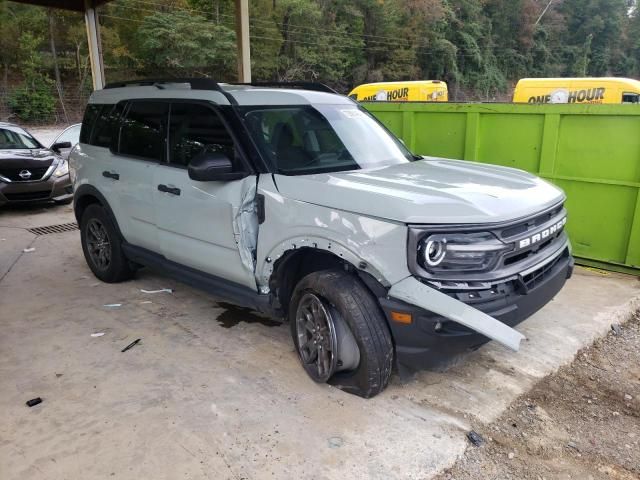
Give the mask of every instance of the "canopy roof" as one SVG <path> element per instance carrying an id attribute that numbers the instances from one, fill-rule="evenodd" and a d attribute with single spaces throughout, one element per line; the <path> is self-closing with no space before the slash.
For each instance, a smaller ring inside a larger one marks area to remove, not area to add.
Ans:
<path id="1" fill-rule="evenodd" d="M 18 3 L 29 4 L 41 6 L 82 12 L 86 11 L 85 4 L 85 0 L 12 0 Z M 89 2 L 91 7 L 96 7 L 112 0 L 94 0 Z"/>

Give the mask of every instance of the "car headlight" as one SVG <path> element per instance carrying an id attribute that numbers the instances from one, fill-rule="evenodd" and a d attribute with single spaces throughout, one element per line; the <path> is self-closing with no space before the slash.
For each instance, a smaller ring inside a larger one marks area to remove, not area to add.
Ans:
<path id="1" fill-rule="evenodd" d="M 514 248 L 505 244 L 492 234 L 487 232 L 478 232 L 476 233 L 441 233 L 428 235 L 418 243 L 418 260 L 422 267 L 431 273 L 456 272 L 480 272 L 493 268 L 502 254 Z"/>
<path id="2" fill-rule="evenodd" d="M 68 174 L 69 172 L 69 168 L 68 161 L 66 160 L 62 160 L 58 165 L 53 174 L 56 177 L 61 177 Z"/>

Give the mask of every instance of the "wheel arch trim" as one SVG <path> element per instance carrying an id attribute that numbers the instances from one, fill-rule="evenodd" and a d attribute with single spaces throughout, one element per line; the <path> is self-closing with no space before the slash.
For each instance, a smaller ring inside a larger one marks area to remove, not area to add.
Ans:
<path id="1" fill-rule="evenodd" d="M 80 206 L 83 205 L 82 198 L 93 197 L 98 201 L 96 202 L 89 202 L 89 204 L 94 203 L 98 203 L 104 208 L 114 225 L 118 234 L 122 238 L 124 238 L 117 222 L 114 214 L 108 202 L 102 193 L 95 187 L 89 184 L 84 184 L 79 186 L 74 193 L 74 212 L 78 225 L 80 225 L 81 219 L 81 213 L 84 209 L 80 210 Z"/>

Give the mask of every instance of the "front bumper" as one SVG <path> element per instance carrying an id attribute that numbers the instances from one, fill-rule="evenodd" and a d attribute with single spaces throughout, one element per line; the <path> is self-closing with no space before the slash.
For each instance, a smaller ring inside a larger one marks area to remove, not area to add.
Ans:
<path id="1" fill-rule="evenodd" d="M 487 321 L 486 332 L 495 332 L 494 338 L 516 350 L 519 339 L 515 337 L 509 338 L 510 333 L 519 334 L 509 328 L 518 324 L 540 309 L 558 293 L 572 273 L 574 262 L 567 246 L 556 259 L 533 273 L 493 284 L 489 289 L 481 291 L 445 291 L 446 295 L 460 302 L 459 318 L 475 309 L 493 318 L 484 317 Z M 387 317 L 396 346 L 396 353 L 399 365 L 412 369 L 433 368 L 449 363 L 453 357 L 468 351 L 474 350 L 490 340 L 489 337 L 450 319 L 453 315 L 434 312 L 411 303 L 393 297 L 393 287 L 387 298 L 380 299 L 381 306 Z M 391 311 L 411 313 L 412 321 L 409 325 L 392 321 Z M 478 318 L 475 325 L 482 323 L 482 318 Z M 497 320 L 505 325 L 498 325 L 493 319 Z"/>
<path id="2" fill-rule="evenodd" d="M 68 174 L 61 177 L 55 177 L 51 175 L 46 179 L 41 181 L 23 182 L 14 182 L 8 183 L 0 181 L 0 206 L 7 204 L 15 204 L 32 202 L 53 201 L 64 201 L 72 198 L 73 194 L 72 183 Z"/>

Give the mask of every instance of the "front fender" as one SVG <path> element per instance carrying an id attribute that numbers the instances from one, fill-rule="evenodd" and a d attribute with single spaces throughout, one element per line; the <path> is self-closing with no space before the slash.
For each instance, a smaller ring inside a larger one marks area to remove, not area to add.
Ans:
<path id="1" fill-rule="evenodd" d="M 387 287 L 409 275 L 406 257 L 407 233 L 406 225 L 334 209 L 319 205 L 286 198 L 278 192 L 271 176 L 260 175 L 258 192 L 265 197 L 265 221 L 259 226 L 258 245 L 256 259 L 256 280 L 259 287 L 264 290 L 267 286 L 276 261 L 289 251 L 301 248 L 311 248 L 327 252 L 352 264 L 357 268 L 370 274 L 380 283 Z"/>
<path id="2" fill-rule="evenodd" d="M 465 326 L 494 340 L 515 351 L 519 351 L 520 341 L 527 338 L 519 332 L 488 315 L 466 304 L 420 282 L 413 277 L 408 277 L 390 287 L 388 294 L 389 297 L 404 301 L 435 313 Z"/>

